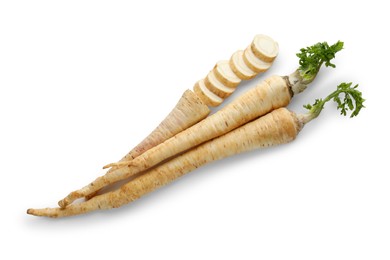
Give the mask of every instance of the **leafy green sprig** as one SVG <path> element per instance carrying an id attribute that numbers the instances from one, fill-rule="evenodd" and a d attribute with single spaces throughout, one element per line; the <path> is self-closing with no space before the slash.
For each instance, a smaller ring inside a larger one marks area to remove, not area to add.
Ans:
<path id="1" fill-rule="evenodd" d="M 299 59 L 300 66 L 298 69 L 300 75 L 302 79 L 302 83 L 306 85 L 312 82 L 318 73 L 321 67 L 325 63 L 325 67 L 331 67 L 335 68 L 335 64 L 331 63 L 331 60 L 335 58 L 336 53 L 343 49 L 344 43 L 339 41 L 331 46 L 329 46 L 327 42 L 319 43 L 309 47 L 300 49 L 300 53 L 296 54 Z"/>
<path id="2" fill-rule="evenodd" d="M 357 89 L 358 85 L 352 87 L 352 82 L 348 83 L 342 83 L 336 87 L 338 88 L 324 99 L 316 99 L 313 105 L 308 104 L 303 107 L 309 110 L 309 121 L 315 118 L 320 114 L 324 107 L 325 103 L 331 100 L 335 101 L 337 104 L 337 109 L 340 109 L 340 114 L 346 116 L 348 111 L 352 111 L 350 117 L 354 117 L 358 115 L 360 111 L 364 106 L 363 104 L 365 100 L 362 96 L 362 93 Z M 344 94 L 344 98 L 340 97 L 341 94 Z"/>

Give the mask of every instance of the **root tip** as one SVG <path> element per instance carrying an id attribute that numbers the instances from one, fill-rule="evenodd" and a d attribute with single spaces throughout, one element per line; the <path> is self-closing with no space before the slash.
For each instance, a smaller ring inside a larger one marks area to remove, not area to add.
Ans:
<path id="1" fill-rule="evenodd" d="M 125 166 L 132 166 L 133 164 L 132 160 L 127 160 L 129 161 L 122 161 L 114 163 L 106 164 L 108 165 L 103 166 L 103 169 L 111 168 L 115 168 L 115 169 Z"/>
<path id="2" fill-rule="evenodd" d="M 66 199 L 63 199 L 58 202 L 59 207 L 63 209 L 64 208 L 69 204 Z"/>

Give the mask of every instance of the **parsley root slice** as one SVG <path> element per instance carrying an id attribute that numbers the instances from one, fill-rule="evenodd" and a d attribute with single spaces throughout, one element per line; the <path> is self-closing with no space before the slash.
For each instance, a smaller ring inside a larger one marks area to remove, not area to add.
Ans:
<path id="1" fill-rule="evenodd" d="M 326 102 L 333 100 L 337 103 L 342 115 L 346 115 L 349 110 L 352 111 L 351 117 L 357 116 L 363 107 L 364 100 L 361 93 L 357 88 L 357 86 L 351 87 L 352 83 L 341 83 L 336 90 L 324 99 L 317 99 L 314 104 L 305 106 L 309 111 L 304 114 L 296 114 L 285 108 L 279 108 L 226 134 L 207 142 L 172 159 L 148 171 L 124 185 L 119 189 L 100 195 L 94 197 L 87 201 L 70 205 L 65 208 L 57 208 L 29 209 L 26 213 L 38 216 L 53 217 L 62 217 L 82 214 L 96 210 L 117 208 L 133 201 L 148 193 L 149 193 L 208 163 L 241 153 L 286 143 L 294 140 L 305 124 L 317 117 L 323 109 Z M 344 95 L 344 99 L 339 98 L 342 93 Z"/>
<path id="2" fill-rule="evenodd" d="M 305 89 L 307 85 L 313 81 L 323 63 L 327 65 L 336 66 L 329 61 L 335 57 L 335 53 L 342 49 L 343 43 L 338 42 L 330 47 L 327 43 L 319 43 L 305 49 L 301 49 L 300 58 L 300 64 L 305 64 L 304 68 L 301 66 L 289 76 L 273 76 L 260 83 L 254 88 L 248 91 L 219 111 L 162 143 L 150 149 L 132 160 L 108 165 L 109 166 L 115 166 L 110 172 L 98 178 L 94 181 L 81 189 L 72 192 L 59 202 L 60 207 L 65 207 L 77 199 L 89 196 L 105 186 L 127 178 L 152 167 L 161 162 L 207 141 L 222 135 L 275 109 L 288 105 L 293 95 L 299 93 Z M 301 55 L 303 51 L 306 55 Z M 310 62 L 305 61 L 309 58 Z"/>
<path id="3" fill-rule="evenodd" d="M 213 107 L 217 107 L 228 97 L 233 93 L 242 80 L 247 80 L 252 78 L 259 74 L 264 72 L 270 68 L 279 51 L 279 47 L 278 43 L 268 36 L 262 34 L 258 34 L 254 38 L 251 43 L 246 49 L 249 49 L 251 54 L 250 59 L 245 59 L 243 51 L 239 51 L 232 55 L 229 61 L 227 60 L 222 60 L 218 62 L 205 78 L 200 80 L 194 85 L 193 90 L 202 100 L 207 105 Z"/>

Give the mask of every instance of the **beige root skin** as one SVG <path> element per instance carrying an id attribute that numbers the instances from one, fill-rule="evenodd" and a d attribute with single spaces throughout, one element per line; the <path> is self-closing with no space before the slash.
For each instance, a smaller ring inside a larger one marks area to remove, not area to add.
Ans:
<path id="1" fill-rule="evenodd" d="M 271 112 L 224 135 L 203 144 L 153 169 L 148 171 L 124 185 L 120 189 L 97 196 L 88 201 L 70 205 L 64 209 L 60 208 L 28 209 L 27 213 L 38 216 L 53 217 L 62 217 L 82 214 L 97 210 L 116 208 L 129 203 L 175 180 L 189 172 L 208 163 L 241 153 L 253 150 L 281 144 L 287 143 L 295 139 L 303 125 L 295 114 L 284 108 L 280 108 Z"/>
<path id="2" fill-rule="evenodd" d="M 288 105 L 291 99 L 289 87 L 284 78 L 279 76 L 272 76 L 259 84 L 254 88 L 243 94 L 218 112 L 210 116 L 193 126 L 179 133 L 161 144 L 150 149 L 134 159 L 127 166 L 114 169 L 110 173 L 98 178 L 93 182 L 81 189 L 73 192 L 59 202 L 60 207 L 65 207 L 76 199 L 87 196 L 107 185 L 130 177 L 180 153 L 192 148 L 207 141 L 222 135 L 238 127 L 275 109 Z"/>
<path id="3" fill-rule="evenodd" d="M 209 115 L 210 111 L 208 106 L 204 104 L 200 98 L 194 93 L 190 90 L 186 90 L 183 94 L 178 102 L 174 108 L 170 113 L 159 125 L 155 130 L 131 151 L 127 155 L 120 160 L 125 161 L 135 158 L 149 149 L 159 144 L 187 128 L 195 124 L 203 119 Z"/>

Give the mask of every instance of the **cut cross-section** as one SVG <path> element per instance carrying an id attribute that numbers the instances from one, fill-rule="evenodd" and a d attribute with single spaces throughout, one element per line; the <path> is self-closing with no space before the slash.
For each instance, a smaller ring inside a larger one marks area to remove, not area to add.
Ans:
<path id="1" fill-rule="evenodd" d="M 268 36 L 260 34 L 254 37 L 254 39 L 251 44 L 251 49 L 255 56 L 261 60 L 265 62 L 273 62 L 277 55 L 278 55 L 279 49 L 278 43 Z"/>
<path id="2" fill-rule="evenodd" d="M 234 73 L 229 64 L 229 61 L 223 60 L 225 61 L 219 61 L 215 66 L 213 70 L 215 75 L 218 80 L 228 87 L 233 88 L 234 88 L 240 84 L 241 80 L 235 73 Z"/>
<path id="3" fill-rule="evenodd" d="M 213 70 L 209 72 L 207 76 L 204 80 L 205 86 L 212 92 L 221 98 L 225 98 L 232 94 L 234 92 L 235 88 L 231 88 L 226 86 L 221 82 L 219 81 L 215 75 L 214 71 Z"/>
<path id="4" fill-rule="evenodd" d="M 263 61 L 256 57 L 252 50 L 251 46 L 248 46 L 244 52 L 244 56 L 243 57 L 246 64 L 249 68 L 258 73 L 263 72 L 269 69 L 272 64 L 272 63 L 267 62 Z"/>
<path id="5" fill-rule="evenodd" d="M 244 80 L 248 80 L 254 78 L 257 74 L 257 73 L 248 67 L 245 62 L 243 57 L 244 53 L 244 51 L 240 50 L 233 54 L 229 62 L 230 66 L 232 70 L 240 79 Z"/>
<path id="6" fill-rule="evenodd" d="M 219 97 L 205 87 L 204 80 L 202 79 L 203 80 L 199 80 L 195 85 L 193 89 L 194 91 L 197 95 L 206 105 L 210 106 L 215 107 L 219 105 L 223 102 L 223 99 Z"/>

